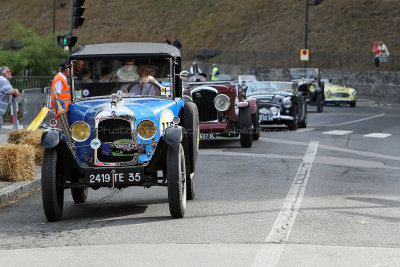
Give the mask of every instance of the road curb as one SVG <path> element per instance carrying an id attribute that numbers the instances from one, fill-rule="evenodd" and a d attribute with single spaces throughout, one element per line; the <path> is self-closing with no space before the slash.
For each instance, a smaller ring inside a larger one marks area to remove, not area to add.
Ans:
<path id="1" fill-rule="evenodd" d="M 0 204 L 4 204 L 15 199 L 19 196 L 33 191 L 41 186 L 41 172 L 37 171 L 35 175 L 35 179 L 31 181 L 26 181 L 16 182 L 9 185 L 5 187 L 0 189 Z"/>

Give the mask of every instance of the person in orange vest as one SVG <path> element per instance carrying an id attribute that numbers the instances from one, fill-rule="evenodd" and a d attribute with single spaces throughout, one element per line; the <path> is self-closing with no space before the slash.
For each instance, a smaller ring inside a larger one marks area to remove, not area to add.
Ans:
<path id="1" fill-rule="evenodd" d="M 67 81 L 67 77 L 69 76 L 71 65 L 67 62 L 65 62 L 59 65 L 59 73 L 55 75 L 55 76 L 52 82 L 51 89 L 51 93 L 52 107 L 58 116 L 62 114 L 67 112 L 71 101 L 71 96 L 69 88 Z"/>

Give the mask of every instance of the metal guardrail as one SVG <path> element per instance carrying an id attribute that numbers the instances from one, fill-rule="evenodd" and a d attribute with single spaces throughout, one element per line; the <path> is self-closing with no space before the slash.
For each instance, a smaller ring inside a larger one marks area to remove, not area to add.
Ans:
<path id="1" fill-rule="evenodd" d="M 43 106 L 43 98 L 42 89 L 40 88 L 34 88 L 32 89 L 25 89 L 23 90 L 21 95 L 22 107 L 22 116 L 23 128 L 27 128 L 32 121 L 34 120 L 41 110 Z"/>
<path id="2" fill-rule="evenodd" d="M 53 77 L 45 76 L 26 76 L 28 77 L 22 76 L 14 76 L 10 81 L 13 87 L 19 89 L 20 91 L 24 89 L 38 88 L 42 88 L 46 87 L 51 86 L 51 84 Z"/>

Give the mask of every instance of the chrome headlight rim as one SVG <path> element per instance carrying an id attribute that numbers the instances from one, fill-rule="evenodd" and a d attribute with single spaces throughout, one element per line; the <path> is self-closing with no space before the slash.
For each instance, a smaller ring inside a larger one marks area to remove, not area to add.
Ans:
<path id="1" fill-rule="evenodd" d="M 76 121 L 71 125 L 70 130 L 72 139 L 77 142 L 85 142 L 90 136 L 91 132 L 91 128 L 89 124 L 83 121 Z M 81 139 L 77 138 L 73 133 L 74 133 L 74 128 L 79 126 L 77 125 L 82 124 L 86 126 L 88 130 L 87 131 L 87 136 L 85 138 Z"/>
<path id="2" fill-rule="evenodd" d="M 228 110 L 231 104 L 230 102 L 230 98 L 225 94 L 218 94 L 214 99 L 214 105 L 217 110 L 221 112 Z M 227 100 L 227 105 L 226 105 L 222 108 L 221 109 L 218 105 L 217 107 L 217 101 L 220 101 L 218 100 L 222 98 L 225 98 L 226 102 Z"/>
<path id="3" fill-rule="evenodd" d="M 283 97 L 282 103 L 284 107 L 284 108 L 289 109 L 291 106 L 292 108 L 292 102 L 290 98 L 289 97 L 285 97 L 284 99 Z"/>
<path id="4" fill-rule="evenodd" d="M 331 94 L 331 91 L 329 89 L 325 92 L 329 95 Z"/>
<path id="5" fill-rule="evenodd" d="M 137 129 L 138 136 L 143 140 L 152 140 L 156 135 L 158 131 L 156 123 L 151 120 L 150 120 L 144 119 L 146 120 L 143 120 L 138 124 Z M 152 137 L 143 137 L 140 133 L 140 127 L 142 123 L 147 123 L 150 122 L 154 127 L 154 133 L 150 136 Z"/>
<path id="6" fill-rule="evenodd" d="M 277 116 L 279 111 L 280 110 L 276 107 L 274 106 L 269 108 L 270 112 L 273 116 Z"/>
<path id="7" fill-rule="evenodd" d="M 356 96 L 357 94 L 356 90 L 353 90 L 352 93 L 353 96 Z"/>

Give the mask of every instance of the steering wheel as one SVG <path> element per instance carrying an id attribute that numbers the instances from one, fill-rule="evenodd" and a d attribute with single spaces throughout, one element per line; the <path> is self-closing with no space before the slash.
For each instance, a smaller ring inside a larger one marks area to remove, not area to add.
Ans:
<path id="1" fill-rule="evenodd" d="M 148 94 L 141 94 L 144 95 L 148 95 L 153 87 L 153 86 L 155 87 L 154 89 L 156 93 L 157 96 L 160 96 L 161 94 L 161 86 L 158 84 L 154 82 L 149 81 L 148 84 L 152 85 L 150 87 L 146 89 L 147 93 Z M 135 82 L 130 83 L 128 87 L 126 88 L 128 92 L 129 94 L 129 92 L 135 85 L 140 84 L 138 81 L 133 81 Z"/>

